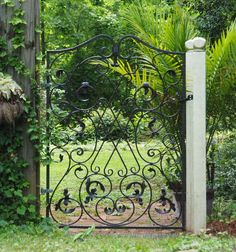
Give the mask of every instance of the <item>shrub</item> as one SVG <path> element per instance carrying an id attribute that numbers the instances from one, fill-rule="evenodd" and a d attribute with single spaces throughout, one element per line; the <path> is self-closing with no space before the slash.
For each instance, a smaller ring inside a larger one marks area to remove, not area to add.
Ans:
<path id="1" fill-rule="evenodd" d="M 236 199 L 236 185 L 235 181 L 236 175 L 236 144 L 235 131 L 233 131 L 218 139 L 217 147 L 218 146 L 215 156 L 216 165 L 215 178 L 215 182 L 216 196 L 223 196 L 228 199 Z"/>
<path id="2" fill-rule="evenodd" d="M 113 107 L 112 109 L 108 109 L 104 110 L 100 109 L 96 111 L 98 112 L 93 114 L 92 118 L 93 122 L 88 118 L 85 119 L 85 129 L 83 138 L 87 139 L 93 139 L 96 135 L 98 139 L 107 140 L 115 140 L 120 138 L 122 139 L 126 139 L 130 137 L 132 133 L 132 125 L 131 121 L 127 126 L 127 123 L 129 119 L 123 115 L 124 114 L 117 112 Z"/>
<path id="3" fill-rule="evenodd" d="M 19 152 L 22 145 L 22 138 L 20 137 L 21 131 L 16 127 L 14 131 L 10 128 L 6 126 L 1 126 L 0 137 L 0 201 L 0 222 L 7 222 L 17 224 L 22 224 L 28 221 L 36 220 L 37 216 L 35 205 L 31 204 L 35 201 L 35 197 L 31 195 L 26 196 L 25 193 L 28 188 L 29 184 L 26 180 L 23 171 L 28 165 L 24 160 L 24 159 L 19 156 Z"/>

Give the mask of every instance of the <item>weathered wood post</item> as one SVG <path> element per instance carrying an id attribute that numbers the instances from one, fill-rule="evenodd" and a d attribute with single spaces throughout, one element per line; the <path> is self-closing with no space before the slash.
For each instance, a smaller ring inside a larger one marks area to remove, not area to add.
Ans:
<path id="1" fill-rule="evenodd" d="M 10 21 L 15 10 L 21 8 L 24 12 L 24 18 L 25 22 L 24 31 L 24 47 L 18 48 L 16 51 L 15 49 L 13 54 L 18 56 L 22 60 L 24 64 L 31 74 L 31 78 L 22 75 L 17 73 L 13 67 L 9 67 L 8 71 L 12 76 L 22 87 L 25 93 L 27 98 L 31 101 L 33 107 L 37 110 L 35 102 L 35 98 L 34 93 L 32 89 L 32 80 L 35 80 L 37 84 L 39 78 L 36 67 L 36 57 L 39 52 L 40 36 L 38 32 L 36 32 L 36 28 L 40 26 L 40 5 L 39 0 L 27 0 L 23 1 L 15 0 L 12 1 L 12 6 L 8 6 L 4 4 L 2 0 L 0 0 L 0 35 L 6 39 L 7 43 L 8 51 L 12 53 L 12 40 L 14 37 L 14 31 L 12 25 Z M 28 193 L 32 193 L 34 195 L 39 199 L 39 185 L 39 161 L 37 160 L 38 154 L 36 150 L 27 133 L 28 126 L 26 122 L 22 122 L 22 127 L 24 128 L 23 139 L 22 157 L 28 162 L 28 167 L 25 171 L 25 175 L 30 184 Z"/>
<path id="2" fill-rule="evenodd" d="M 205 38 L 195 38 L 195 39 L 187 41 L 185 45 L 188 50 L 186 54 L 186 81 L 187 95 L 193 95 L 193 100 L 186 103 L 186 180 L 186 230 L 195 233 L 199 233 L 201 230 L 206 228 L 206 135 L 205 137 L 206 131 L 206 64 L 205 60 L 206 56 L 204 48 L 206 43 Z"/>

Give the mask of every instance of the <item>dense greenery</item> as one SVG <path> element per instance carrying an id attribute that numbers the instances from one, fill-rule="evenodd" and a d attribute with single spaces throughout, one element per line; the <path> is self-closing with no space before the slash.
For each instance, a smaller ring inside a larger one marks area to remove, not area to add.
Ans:
<path id="1" fill-rule="evenodd" d="M 215 145 L 216 150 L 215 152 L 214 161 L 216 162 L 215 177 L 215 185 L 216 191 L 219 196 L 223 196 L 226 199 L 231 199 L 236 200 L 236 185 L 235 181 L 236 175 L 236 140 L 235 136 L 236 134 L 235 129 L 234 131 L 227 133 L 229 134 L 219 135 L 216 139 Z"/>
<path id="2" fill-rule="evenodd" d="M 61 0 L 52 0 L 48 1 L 43 1 L 45 6 L 42 16 L 45 26 L 45 40 L 47 49 L 53 49 L 73 46 L 82 42 L 94 36 L 102 33 L 111 35 L 114 37 L 119 36 L 123 32 L 119 17 L 119 11 L 124 5 L 124 1 L 113 0 L 109 1 L 105 0 L 100 2 L 89 0 L 80 0 L 82 1 L 72 0 L 67 1 Z"/>
<path id="3" fill-rule="evenodd" d="M 207 48 L 207 100 L 208 104 L 207 111 L 207 129 L 208 133 L 207 150 L 212 151 L 212 143 L 217 133 L 232 130 L 235 126 L 235 99 L 236 33 L 235 12 L 236 4 L 234 0 L 228 1 L 191 1 L 145 0 L 141 1 L 97 0 L 43 0 L 42 5 L 42 28 L 41 32 L 45 40 L 42 47 L 44 54 L 46 49 L 53 49 L 73 46 L 101 33 L 109 34 L 116 39 L 127 33 L 133 33 L 152 45 L 159 48 L 174 51 L 185 51 L 184 41 L 198 35 L 203 35 L 210 38 Z M 4 203 L 0 207 L 0 220 L 11 221 L 20 224 L 35 217 L 35 207 L 31 205 L 33 197 L 23 195 L 28 186 L 24 178 L 23 171 L 27 164 L 21 157 L 20 152 L 22 142 L 21 133 L 22 122 L 18 121 L 15 128 L 1 125 L 0 140 L 0 201 Z M 7 48 L 5 38 L 0 37 L 0 72 L 6 72 L 10 69 L 21 75 L 30 76 L 29 72 L 17 55 L 17 51 L 24 47 L 25 14 L 21 7 L 23 1 L 19 1 L 19 7 L 14 10 L 10 23 L 14 35 L 11 39 L 12 49 Z M 217 165 L 215 186 L 221 196 L 228 198 L 235 199 L 235 187 L 233 179 L 235 172 L 235 142 L 231 136 L 221 139 L 217 145 L 217 153 L 215 159 Z M 25 102 L 25 111 L 27 115 L 24 119 L 31 123 L 29 130 L 32 140 L 39 149 L 39 143 L 40 133 L 38 127 L 37 114 L 29 102 Z M 100 92 L 104 96 L 109 97 L 112 90 L 107 84 Z M 138 52 L 146 57 L 151 57 L 150 51 L 140 47 Z M 2 4 L 11 9 L 15 4 L 10 0 L 5 0 Z M 74 63 L 76 59 L 71 57 L 66 63 L 65 67 L 70 68 Z M 119 137 L 122 133 L 118 126 L 113 133 L 112 138 Z M 108 114 L 106 120 L 107 126 L 111 125 L 111 119 Z M 97 53 L 96 48 L 88 51 L 92 55 Z M 126 122 L 125 112 L 119 120 Z M 86 74 L 90 77 L 91 71 L 88 67 Z M 93 133 L 87 131 L 88 140 Z M 32 90 L 35 90 L 34 80 L 32 82 Z M 38 98 L 39 93 L 36 89 L 35 94 Z M 121 94 L 125 90 L 118 90 Z M 41 111 L 44 116 L 45 111 Z"/>
<path id="4" fill-rule="evenodd" d="M 25 190 L 27 190 L 28 186 L 28 182 L 25 180 L 23 170 L 27 167 L 27 163 L 19 156 L 19 150 L 22 145 L 22 139 L 19 135 L 23 133 L 19 129 L 15 129 L 7 127 L 2 127 L 1 124 L 0 139 L 0 173 L 1 177 L 0 184 L 0 223 L 3 221 L 7 221 L 11 223 L 20 224 L 30 220 L 35 220 L 35 212 L 36 214 L 35 206 L 31 204 L 36 198 L 30 195 L 28 196 L 24 195 Z"/>
<path id="5" fill-rule="evenodd" d="M 15 83 L 10 77 L 3 74 L 10 70 L 15 75 L 31 78 L 32 84 L 31 88 L 35 92 L 35 80 L 32 79 L 30 71 L 26 68 L 18 53 L 20 49 L 25 46 L 24 34 L 26 21 L 24 19 L 25 13 L 22 7 L 23 1 L 19 1 L 18 7 L 14 8 L 16 4 L 12 1 L 5 1 L 0 4 L 13 10 L 9 22 L 12 32 L 12 37 L 4 37 L 0 36 L 0 72 L 1 78 L 0 85 L 0 118 L 0 125 L 1 129 L 0 134 L 0 200 L 0 223 L 10 222 L 8 223 L 21 224 L 30 221 L 34 221 L 38 219 L 35 205 L 36 197 L 26 193 L 29 187 L 29 183 L 25 180 L 24 169 L 28 167 L 27 163 L 22 157 L 21 153 L 23 142 L 23 131 L 26 130 L 26 120 L 32 122 L 28 128 L 31 136 L 31 140 L 39 140 L 36 112 L 30 101 L 25 98 L 20 87 L 23 83 Z M 7 38 L 11 41 L 12 48 L 7 47 Z M 19 120 L 20 115 L 22 115 L 24 109 L 24 116 Z"/>
<path id="6" fill-rule="evenodd" d="M 102 32 L 118 38 L 123 34 L 131 33 L 136 35 L 153 46 L 163 49 L 173 51 L 185 51 L 185 41 L 196 36 L 202 36 L 209 37 L 207 47 L 207 136 L 207 144 L 208 158 L 209 162 L 213 162 L 211 153 L 216 150 L 212 145 L 215 137 L 219 132 L 231 130 L 236 126 L 235 106 L 236 102 L 235 97 L 236 36 L 235 11 L 235 1 L 168 1 L 162 0 L 154 1 L 150 0 L 134 1 L 93 1 L 85 0 L 79 3 L 72 0 L 66 2 L 61 0 L 56 2 L 52 0 L 47 2 L 44 15 L 46 26 L 45 30 L 46 36 L 46 44 L 48 48 L 53 49 L 60 47 L 67 47 L 72 46 Z M 215 195 L 224 195 L 233 191 L 233 187 L 227 184 L 229 176 L 225 175 L 226 165 L 222 158 L 217 161 L 216 170 L 216 178 L 215 187 L 220 193 Z M 152 58 L 152 52 L 144 47 L 137 48 L 141 54 L 148 58 Z M 119 73 L 125 74 L 122 68 L 122 62 L 119 62 L 120 68 L 112 69 Z M 230 164 L 233 162 L 232 155 L 226 158 Z M 234 173 L 235 168 L 231 164 L 230 175 Z M 232 147 L 226 140 L 225 148 Z M 144 83 L 134 80 L 136 85 L 141 85 Z M 218 149 L 222 157 L 222 150 Z M 225 189 L 228 193 L 222 193 Z M 218 144 L 215 148 L 221 147 Z M 79 14 L 74 10 L 79 10 Z M 63 17 L 58 20 L 58 16 Z M 97 54 L 96 50 L 92 53 Z M 142 14 L 145 9 L 145 15 Z M 107 121 L 109 125 L 109 117 Z M 87 131 L 88 138 L 90 136 Z"/>
<path id="7" fill-rule="evenodd" d="M 188 0 L 183 2 L 190 7 L 190 9 L 193 13 L 197 13 L 197 24 L 200 31 L 206 36 L 210 38 L 211 42 L 213 42 L 221 36 L 222 32 L 226 31 L 230 24 L 236 17 L 236 2 L 233 0 L 220 0 L 222 1 L 214 0 L 202 0 L 188 1 Z"/>

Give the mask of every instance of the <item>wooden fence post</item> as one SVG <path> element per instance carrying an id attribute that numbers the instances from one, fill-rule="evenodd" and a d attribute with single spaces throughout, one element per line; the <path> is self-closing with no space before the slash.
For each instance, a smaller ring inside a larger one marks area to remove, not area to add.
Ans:
<path id="1" fill-rule="evenodd" d="M 24 48 L 17 49 L 13 54 L 16 55 L 23 61 L 26 67 L 31 73 L 31 78 L 20 75 L 13 69 L 9 67 L 8 71 L 12 76 L 15 81 L 21 85 L 25 93 L 27 98 L 31 101 L 33 107 L 37 110 L 35 102 L 35 98 L 34 93 L 32 89 L 32 79 L 34 79 L 38 84 L 39 80 L 39 75 L 37 71 L 36 60 L 37 55 L 40 49 L 39 47 L 40 43 L 40 34 L 35 29 L 40 27 L 40 0 L 26 0 L 20 4 L 19 0 L 14 0 L 14 7 L 6 7 L 6 5 L 0 5 L 0 35 L 6 39 L 7 43 L 8 51 L 12 51 L 12 42 L 11 40 L 14 36 L 14 32 L 12 26 L 9 22 L 11 20 L 14 10 L 20 7 L 25 11 L 24 18 L 26 22 L 24 37 L 25 37 Z M 23 122 L 22 126 L 24 130 L 23 136 L 23 140 L 22 157 L 28 162 L 28 166 L 25 170 L 25 176 L 28 181 L 31 184 L 27 193 L 31 193 L 37 197 L 37 203 L 39 204 L 40 183 L 39 178 L 39 162 L 37 159 L 39 155 L 36 150 L 27 133 L 28 126 L 27 122 Z"/>

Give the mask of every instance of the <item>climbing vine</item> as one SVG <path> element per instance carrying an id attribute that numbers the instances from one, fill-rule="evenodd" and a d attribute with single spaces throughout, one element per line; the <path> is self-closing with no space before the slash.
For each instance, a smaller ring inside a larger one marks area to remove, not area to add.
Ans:
<path id="1" fill-rule="evenodd" d="M 41 149 L 40 138 L 40 128 L 38 118 L 38 113 L 34 108 L 39 106 L 39 91 L 36 81 L 30 76 L 32 75 L 18 55 L 19 50 L 25 47 L 25 32 L 26 22 L 24 17 L 25 13 L 23 9 L 23 4 L 24 0 L 19 0 L 16 8 L 15 1 L 9 0 L 2 0 L 0 3 L 4 8 L 12 8 L 12 14 L 9 22 L 10 26 L 9 34 L 7 39 L 11 40 L 11 49 L 7 45 L 6 38 L 0 36 L 0 72 L 5 73 L 10 69 L 17 73 L 17 74 L 31 79 L 31 90 L 33 91 L 35 98 L 34 105 L 30 100 L 26 99 L 23 104 L 24 110 L 23 116 L 13 125 L 2 124 L 0 134 L 0 203 L 0 224 L 8 222 L 13 222 L 16 224 L 21 224 L 30 221 L 38 220 L 35 202 L 36 202 L 35 196 L 26 194 L 29 184 L 26 180 L 24 174 L 24 170 L 28 165 L 26 161 L 22 158 L 21 153 L 23 138 L 23 131 L 22 126 L 27 120 L 28 133 L 32 142 L 37 150 Z"/>

